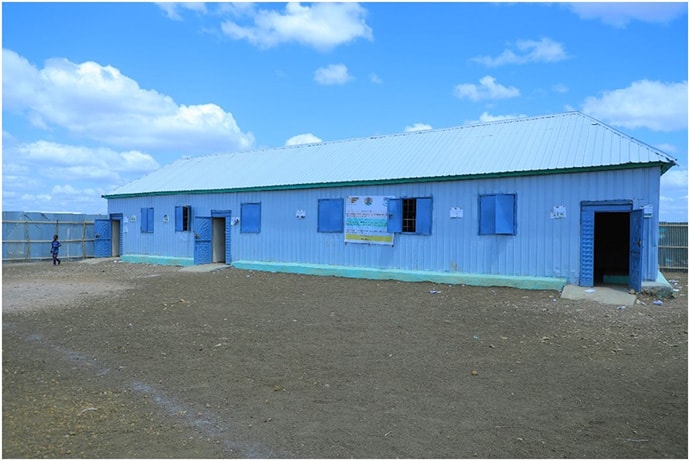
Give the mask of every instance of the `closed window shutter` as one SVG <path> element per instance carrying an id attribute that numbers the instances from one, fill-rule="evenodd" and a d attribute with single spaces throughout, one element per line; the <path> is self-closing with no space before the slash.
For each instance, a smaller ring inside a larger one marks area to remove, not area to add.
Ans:
<path id="1" fill-rule="evenodd" d="M 318 232 L 343 232 L 344 228 L 344 216 L 343 199 L 320 199 L 318 202 L 318 219 L 317 228 Z"/>
<path id="2" fill-rule="evenodd" d="M 244 233 L 259 233 L 261 226 L 261 203 L 249 203 L 241 205 L 240 230 Z"/>
<path id="3" fill-rule="evenodd" d="M 141 216 L 140 231 L 143 233 L 153 233 L 154 208 L 141 208 Z"/>

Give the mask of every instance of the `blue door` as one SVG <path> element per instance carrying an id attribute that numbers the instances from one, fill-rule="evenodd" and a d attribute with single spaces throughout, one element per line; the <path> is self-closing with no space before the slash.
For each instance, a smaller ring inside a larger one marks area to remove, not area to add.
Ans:
<path id="1" fill-rule="evenodd" d="M 580 247 L 581 256 L 580 259 L 580 286 L 586 286 L 590 287 L 594 285 L 594 236 L 595 218 L 593 209 L 583 207 L 581 214 L 581 224 Z"/>
<path id="2" fill-rule="evenodd" d="M 94 245 L 94 257 L 98 258 L 109 257 L 112 255 L 112 246 L 111 223 L 109 219 L 94 219 L 94 232 L 95 236 Z"/>
<path id="3" fill-rule="evenodd" d="M 210 264 L 212 261 L 212 217 L 196 217 L 194 220 L 194 234 L 195 238 L 194 249 L 194 264 Z"/>
<path id="4" fill-rule="evenodd" d="M 630 250 L 629 257 L 629 288 L 634 290 L 639 293 L 641 291 L 642 275 L 642 257 L 644 245 L 644 223 L 643 210 L 630 211 L 630 237 L 629 246 Z"/>

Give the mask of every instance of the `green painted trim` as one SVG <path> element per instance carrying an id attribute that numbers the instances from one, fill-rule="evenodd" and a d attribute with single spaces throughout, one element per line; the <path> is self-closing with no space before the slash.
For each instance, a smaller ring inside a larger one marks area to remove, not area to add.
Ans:
<path id="1" fill-rule="evenodd" d="M 193 266 L 194 262 L 193 258 L 172 257 L 145 255 L 124 255 L 120 258 L 123 262 L 132 263 L 155 264 L 159 265 L 182 266 Z"/>
<path id="2" fill-rule="evenodd" d="M 464 175 L 389 179 L 331 182 L 333 183 L 315 183 L 267 186 L 255 186 L 236 188 L 197 190 L 162 191 L 149 192 L 101 195 L 103 199 L 112 199 L 189 194 L 212 194 L 244 192 L 292 190 L 360 186 L 419 183 L 459 181 L 478 179 L 505 178 L 510 177 L 539 176 L 561 174 L 581 173 L 659 167 L 663 169 L 667 162 L 653 162 L 642 164 L 623 164 L 619 165 L 573 168 L 564 168 L 549 170 L 537 170 Z"/>
<path id="3" fill-rule="evenodd" d="M 238 269 L 301 274 L 306 275 L 329 276 L 363 279 L 388 280 L 396 280 L 408 282 L 431 282 L 447 284 L 461 284 L 475 286 L 503 286 L 523 289 L 546 290 L 555 290 L 560 291 L 566 285 L 566 279 L 543 277 L 528 277 L 500 275 L 423 271 L 417 271 L 386 269 L 378 269 L 359 267 L 336 266 L 315 264 L 281 263 L 252 261 L 233 261 L 232 266 Z"/>

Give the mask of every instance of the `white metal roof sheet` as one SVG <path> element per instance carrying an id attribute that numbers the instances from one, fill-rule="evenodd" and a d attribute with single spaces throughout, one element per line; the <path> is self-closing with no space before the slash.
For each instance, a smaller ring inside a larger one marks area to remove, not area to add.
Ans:
<path id="1" fill-rule="evenodd" d="M 104 197 L 158 193 L 299 187 L 318 185 L 474 176 L 501 174 L 525 174 L 558 170 L 634 167 L 643 164 L 662 164 L 662 172 L 676 164 L 672 157 L 579 112 L 568 113 L 438 129 L 320 143 L 181 159 L 113 191 Z"/>

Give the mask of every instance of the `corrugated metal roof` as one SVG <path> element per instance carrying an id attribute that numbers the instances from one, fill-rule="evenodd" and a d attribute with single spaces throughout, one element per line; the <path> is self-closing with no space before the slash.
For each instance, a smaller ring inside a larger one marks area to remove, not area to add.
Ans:
<path id="1" fill-rule="evenodd" d="M 181 159 L 115 190 L 106 197 L 161 193 L 304 187 L 334 184 L 458 178 L 475 176 L 544 173 L 575 169 L 604 169 L 643 166 L 647 164 L 660 164 L 663 172 L 675 164 L 675 160 L 659 150 L 626 135 L 580 112 L 568 112 L 560 114 L 438 129 L 277 148 Z"/>

